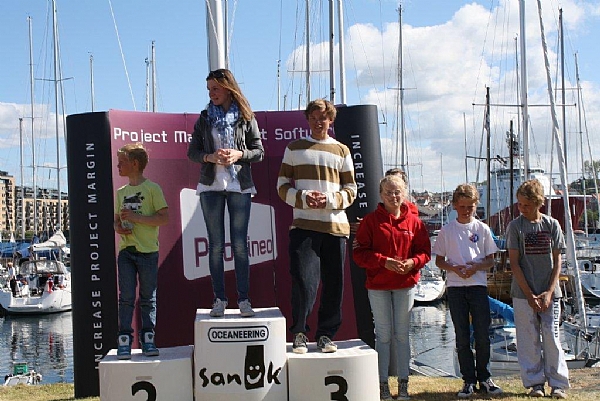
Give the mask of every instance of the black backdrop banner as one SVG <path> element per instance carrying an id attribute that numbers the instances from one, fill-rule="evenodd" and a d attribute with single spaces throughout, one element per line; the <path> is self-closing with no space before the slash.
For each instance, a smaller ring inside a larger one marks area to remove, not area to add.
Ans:
<path id="1" fill-rule="evenodd" d="M 169 207 L 170 223 L 160 229 L 159 271 L 158 276 L 156 341 L 158 348 L 193 344 L 195 312 L 199 308 L 210 308 L 213 295 L 208 269 L 207 236 L 200 206 L 195 192 L 200 166 L 187 160 L 187 148 L 198 114 L 172 114 L 112 110 L 67 116 L 67 150 L 69 185 L 71 259 L 73 286 L 73 301 L 75 396 L 79 398 L 99 395 L 98 364 L 103 356 L 116 346 L 118 323 L 118 308 L 116 258 L 118 239 L 113 230 L 114 191 L 128 181 L 118 175 L 116 151 L 128 142 L 143 142 L 151 158 L 143 175 L 161 186 Z M 287 319 L 291 319 L 288 237 L 289 226 L 292 220 L 292 208 L 279 199 L 276 189 L 277 176 L 285 148 L 290 141 L 311 135 L 302 110 L 283 112 L 257 112 L 256 116 L 265 148 L 265 160 L 252 166 L 257 195 L 253 197 L 248 237 L 250 262 L 250 295 L 254 308 L 278 307 Z M 351 221 L 375 209 L 378 199 L 378 183 L 382 170 L 376 106 L 338 106 L 338 115 L 334 127 L 336 137 L 350 148 L 355 165 L 359 196 L 348 212 Z M 370 345 L 374 344 L 372 318 L 364 284 L 364 271 L 351 263 L 351 246 L 349 242 L 344 288 L 343 321 L 336 339 L 342 340 L 360 337 Z M 230 305 L 236 305 L 235 277 L 232 258 L 226 244 L 225 267 L 226 292 Z M 316 313 L 309 320 L 310 327 L 316 327 Z M 134 329 L 140 317 L 134 314 Z"/>
<path id="2" fill-rule="evenodd" d="M 75 394 L 77 398 L 99 395 L 99 383 L 97 365 L 101 359 L 114 345 L 118 328 L 117 321 L 117 279 L 115 267 L 115 236 L 112 223 L 113 209 L 113 185 L 110 172 L 111 154 L 108 113 L 91 113 L 69 116 L 67 120 L 67 149 L 69 196 L 71 260 L 73 285 L 72 290 L 73 347 Z"/>
<path id="3" fill-rule="evenodd" d="M 348 217 L 351 222 L 355 222 L 370 212 L 376 209 L 377 204 L 380 200 L 379 193 L 379 181 L 382 176 L 382 166 L 381 149 L 376 106 L 370 105 L 362 105 L 338 108 L 338 116 L 335 123 L 336 138 L 349 147 L 354 162 L 355 176 L 358 188 L 357 199 L 347 211 Z M 358 337 L 374 349 L 375 345 L 374 325 L 367 291 L 365 287 L 366 271 L 355 263 L 351 256 L 351 245 L 354 237 L 352 235 L 349 241 L 349 259 L 352 285 Z"/>

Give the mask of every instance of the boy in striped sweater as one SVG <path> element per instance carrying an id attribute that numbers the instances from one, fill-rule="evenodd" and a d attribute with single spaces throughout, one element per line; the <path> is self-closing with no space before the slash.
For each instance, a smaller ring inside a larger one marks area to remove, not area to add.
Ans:
<path id="1" fill-rule="evenodd" d="M 335 106 L 326 100 L 318 99 L 309 103 L 305 111 L 311 133 L 310 137 L 299 139 L 288 144 L 284 154 L 278 177 L 277 188 L 280 198 L 294 208 L 289 242 L 290 268 L 292 283 L 292 314 L 293 352 L 302 354 L 308 351 L 306 334 L 309 330 L 307 319 L 313 309 L 320 281 L 322 287 L 318 318 L 318 325 L 315 335 L 317 346 L 322 352 L 335 352 L 337 347 L 332 340 L 341 324 L 341 308 L 343 288 L 343 274 L 346 240 L 350 232 L 350 226 L 344 210 L 355 201 L 357 189 L 352 159 L 348 147 L 329 136 L 328 132 L 336 116 Z"/>

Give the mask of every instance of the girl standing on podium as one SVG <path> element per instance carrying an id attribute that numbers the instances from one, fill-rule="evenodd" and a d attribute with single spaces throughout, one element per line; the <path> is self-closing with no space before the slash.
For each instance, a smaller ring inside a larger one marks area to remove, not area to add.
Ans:
<path id="1" fill-rule="evenodd" d="M 217 69 L 209 73 L 206 79 L 210 102 L 196 122 L 187 154 L 190 160 L 201 164 L 200 176 L 197 190 L 208 234 L 209 244 L 209 266 L 214 294 L 213 305 L 209 316 L 222 317 L 229 302 L 225 294 L 224 265 L 225 231 L 224 227 L 225 205 L 227 205 L 230 221 L 230 235 L 234 259 L 239 309 L 242 317 L 254 316 L 249 297 L 249 262 L 247 237 L 251 206 L 251 198 L 256 192 L 251 173 L 251 163 L 263 161 L 264 151 L 258 126 L 248 101 L 243 94 L 232 73 L 226 69 Z"/>

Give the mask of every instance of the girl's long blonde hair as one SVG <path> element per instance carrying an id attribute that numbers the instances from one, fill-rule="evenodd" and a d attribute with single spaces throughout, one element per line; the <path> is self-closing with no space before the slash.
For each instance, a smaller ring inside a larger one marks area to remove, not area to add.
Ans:
<path id="1" fill-rule="evenodd" d="M 238 84 L 230 70 L 226 69 L 218 69 L 210 72 L 205 81 L 211 80 L 215 80 L 219 85 L 228 90 L 231 94 L 233 99 L 238 105 L 241 115 L 244 120 L 249 121 L 253 118 L 254 114 L 251 109 L 249 102 L 243 94 Z"/>

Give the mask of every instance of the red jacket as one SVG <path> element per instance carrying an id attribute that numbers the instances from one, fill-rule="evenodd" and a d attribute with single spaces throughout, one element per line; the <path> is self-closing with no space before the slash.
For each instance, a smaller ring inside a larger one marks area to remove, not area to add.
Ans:
<path id="1" fill-rule="evenodd" d="M 356 236 L 353 252 L 354 261 L 361 267 L 366 268 L 367 279 L 365 285 L 367 289 L 380 290 L 389 290 L 412 287 L 418 282 L 420 275 L 419 271 L 431 258 L 431 246 L 427 229 L 421 220 L 410 209 L 405 203 L 401 207 L 401 215 L 397 218 L 386 210 L 381 202 L 376 210 L 366 215 L 359 226 Z M 413 258 L 416 267 L 408 274 L 399 274 L 384 268 L 387 257 L 395 257 L 401 259 Z"/>

